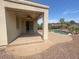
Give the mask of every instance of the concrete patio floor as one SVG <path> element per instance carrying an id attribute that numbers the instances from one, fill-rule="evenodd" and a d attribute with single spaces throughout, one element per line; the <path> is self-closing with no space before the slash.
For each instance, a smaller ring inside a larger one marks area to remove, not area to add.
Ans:
<path id="1" fill-rule="evenodd" d="M 27 33 L 23 34 L 15 40 L 8 45 L 11 46 L 16 46 L 23 45 L 28 44 L 26 45 L 34 43 L 38 43 L 42 41 L 43 41 L 42 38 L 42 33 L 38 33 L 30 32 L 29 33 L 25 34 Z"/>
<path id="2" fill-rule="evenodd" d="M 42 40 L 40 36 L 27 37 L 25 34 L 24 37 L 20 37 L 16 39 L 18 40 L 15 40 L 12 44 L 11 42 L 10 46 L 6 46 L 8 47 L 4 50 L 3 49 L 1 53 L 0 51 L 0 59 L 79 59 L 79 41 L 78 43 L 79 39 L 77 38 L 76 40 L 72 39 L 72 37 L 67 35 L 63 35 L 55 33 L 49 33 L 49 40 L 43 41 L 45 40 Z M 18 43 L 20 44 L 15 44 Z"/>

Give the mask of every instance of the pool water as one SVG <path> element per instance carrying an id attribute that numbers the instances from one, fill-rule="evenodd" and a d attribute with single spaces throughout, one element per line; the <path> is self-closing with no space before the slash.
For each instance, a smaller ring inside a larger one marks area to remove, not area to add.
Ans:
<path id="1" fill-rule="evenodd" d="M 61 31 L 58 29 L 53 29 L 52 31 L 56 33 L 58 33 L 66 35 L 69 33 Z"/>

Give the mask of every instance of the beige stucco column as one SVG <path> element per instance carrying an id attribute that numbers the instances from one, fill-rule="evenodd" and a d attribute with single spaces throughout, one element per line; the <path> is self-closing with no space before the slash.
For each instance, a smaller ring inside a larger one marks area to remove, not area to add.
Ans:
<path id="1" fill-rule="evenodd" d="M 43 39 L 46 40 L 48 39 L 48 11 L 47 9 L 44 13 L 43 25 Z"/>
<path id="2" fill-rule="evenodd" d="M 34 23 L 34 32 L 37 32 L 37 20 L 35 20 Z"/>
<path id="3" fill-rule="evenodd" d="M 5 0 L 0 0 L 0 46 L 9 44 L 7 42 L 7 32 L 6 23 L 5 14 L 4 1 Z"/>

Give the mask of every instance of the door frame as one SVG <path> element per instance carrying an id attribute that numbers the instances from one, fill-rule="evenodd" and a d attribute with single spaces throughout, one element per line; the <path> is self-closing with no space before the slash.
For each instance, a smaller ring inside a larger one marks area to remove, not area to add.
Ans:
<path id="1" fill-rule="evenodd" d="M 34 21 L 30 20 L 26 20 L 25 23 L 25 28 L 26 32 L 29 32 L 34 31 Z M 29 22 L 29 30 L 27 30 L 27 22 Z M 31 21 L 32 25 L 30 23 Z M 31 25 L 32 28 L 30 28 Z"/>

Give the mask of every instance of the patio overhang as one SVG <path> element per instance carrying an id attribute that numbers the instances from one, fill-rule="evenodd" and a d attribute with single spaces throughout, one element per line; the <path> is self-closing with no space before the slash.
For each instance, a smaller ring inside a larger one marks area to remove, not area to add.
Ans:
<path id="1" fill-rule="evenodd" d="M 45 12 L 49 9 L 47 8 L 43 8 L 45 7 L 41 8 L 40 6 L 38 7 L 36 7 L 38 4 L 35 6 L 28 5 L 17 3 L 9 1 L 4 1 L 4 7 L 13 8 L 17 9 L 28 10 L 40 12 Z"/>
<path id="2" fill-rule="evenodd" d="M 48 9 L 50 7 L 48 6 L 37 3 L 25 0 L 5 0 L 7 1 L 17 3 L 25 5 L 33 6 L 41 8 Z"/>

